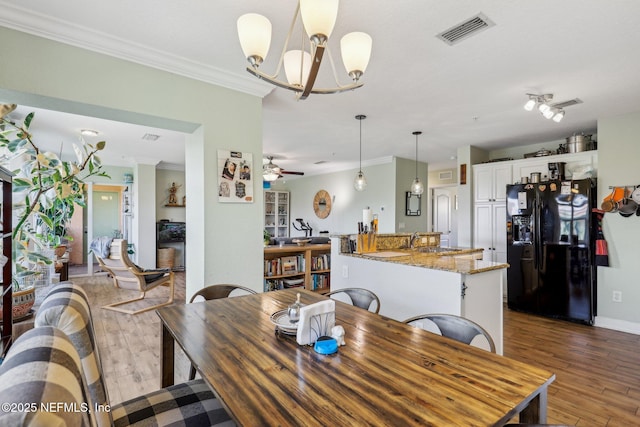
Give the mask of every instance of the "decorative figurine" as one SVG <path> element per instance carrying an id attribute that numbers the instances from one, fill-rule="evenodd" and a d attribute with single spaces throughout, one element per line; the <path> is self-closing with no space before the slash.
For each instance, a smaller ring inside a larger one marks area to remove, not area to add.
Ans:
<path id="1" fill-rule="evenodd" d="M 174 181 L 169 189 L 169 194 L 170 192 L 168 203 L 170 205 L 177 205 L 177 195 L 176 197 L 177 190 L 182 186 L 180 185 L 177 186 L 175 182 Z"/>

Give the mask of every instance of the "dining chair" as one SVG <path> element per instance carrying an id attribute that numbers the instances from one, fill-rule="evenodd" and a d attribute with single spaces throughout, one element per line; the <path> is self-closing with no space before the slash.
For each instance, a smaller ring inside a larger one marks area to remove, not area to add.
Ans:
<path id="1" fill-rule="evenodd" d="M 352 304 L 357 307 L 372 311 L 377 314 L 380 309 L 380 301 L 376 294 L 367 289 L 361 288 L 345 288 L 329 292 L 324 296 L 334 296 L 342 294 L 346 294 L 349 298 Z M 375 303 L 374 309 L 371 307 L 374 301 Z"/>
<path id="2" fill-rule="evenodd" d="M 476 336 L 484 336 L 488 343 L 491 352 L 495 354 L 496 350 L 494 341 L 486 330 L 476 323 L 468 319 L 456 315 L 446 314 L 423 314 L 405 320 L 404 323 L 427 330 L 429 330 L 428 324 L 425 324 L 425 320 L 433 322 L 437 327 L 443 336 L 457 340 L 466 344 L 470 344 Z"/>
<path id="3" fill-rule="evenodd" d="M 256 294 L 257 292 L 249 288 L 240 285 L 228 284 L 216 284 L 207 286 L 197 291 L 190 299 L 189 303 L 193 303 L 199 297 L 205 301 L 226 298 L 230 297 L 233 292 L 237 293 L 241 295 L 244 294 Z M 191 364 L 189 376 L 189 380 L 193 380 L 195 378 L 196 368 Z"/>
<path id="4" fill-rule="evenodd" d="M 197 297 L 201 297 L 205 300 L 213 300 L 217 299 L 226 298 L 230 296 L 234 291 L 238 291 L 238 293 L 256 294 L 256 291 L 246 287 L 240 285 L 226 284 L 217 284 L 213 285 L 207 286 L 197 291 L 191 298 L 189 302 L 192 304 Z"/>

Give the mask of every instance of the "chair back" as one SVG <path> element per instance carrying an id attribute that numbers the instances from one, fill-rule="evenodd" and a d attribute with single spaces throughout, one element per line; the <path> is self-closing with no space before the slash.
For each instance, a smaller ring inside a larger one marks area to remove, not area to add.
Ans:
<path id="1" fill-rule="evenodd" d="M 95 426 L 94 411 L 87 393 L 83 379 L 80 358 L 75 348 L 64 333 L 53 327 L 39 327 L 27 331 L 17 339 L 8 352 L 0 368 L 0 402 L 8 408 L 18 408 L 18 410 L 0 410 L 0 426 Z"/>
<path id="2" fill-rule="evenodd" d="M 468 319 L 459 316 L 448 314 L 426 314 L 410 318 L 403 322 L 424 329 L 428 330 L 423 321 L 428 320 L 434 323 L 440 331 L 443 336 L 457 340 L 466 344 L 470 344 L 476 336 L 484 336 L 488 342 L 489 347 L 491 352 L 495 353 L 495 345 L 493 340 L 488 332 L 478 324 Z"/>
<path id="3" fill-rule="evenodd" d="M 126 289 L 138 289 L 140 284 L 140 278 L 133 273 L 131 269 L 138 272 L 143 272 L 140 268 L 129 259 L 127 252 L 128 244 L 126 239 L 113 239 L 111 243 L 109 255 L 107 258 L 100 257 L 99 255 L 94 253 L 101 267 L 113 276 L 119 286 Z"/>
<path id="4" fill-rule="evenodd" d="M 34 327 L 52 326 L 62 331 L 70 340 L 80 356 L 82 367 L 92 406 L 106 407 L 109 403 L 108 395 L 94 333 L 90 308 L 87 295 L 81 287 L 68 283 L 61 283 L 51 289 L 44 299 L 36 314 L 34 322 Z M 102 410 L 95 413 L 96 418 L 100 427 L 111 426 L 111 412 Z"/>
<path id="5" fill-rule="evenodd" d="M 333 296 L 341 294 L 347 295 L 354 306 L 377 313 L 379 313 L 380 307 L 380 301 L 376 294 L 367 289 L 361 288 L 344 288 L 324 294 L 327 296 Z M 375 301 L 375 305 L 372 309 L 372 305 Z"/>
<path id="6" fill-rule="evenodd" d="M 189 302 L 192 303 L 199 296 L 207 300 L 213 300 L 218 299 L 225 298 L 229 297 L 232 292 L 237 291 L 239 293 L 256 294 L 256 291 L 246 287 L 238 285 L 228 284 L 217 284 L 205 287 L 196 292 L 191 298 Z"/>

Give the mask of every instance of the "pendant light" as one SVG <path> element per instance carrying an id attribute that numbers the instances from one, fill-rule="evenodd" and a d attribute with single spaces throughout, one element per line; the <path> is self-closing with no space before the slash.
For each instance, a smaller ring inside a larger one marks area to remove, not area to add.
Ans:
<path id="1" fill-rule="evenodd" d="M 411 185 L 411 193 L 417 195 L 421 195 L 424 191 L 424 186 L 418 176 L 418 136 L 423 133 L 420 131 L 414 131 L 412 134 L 416 136 L 416 149 L 415 172 L 416 176 Z"/>
<path id="2" fill-rule="evenodd" d="M 354 188 L 358 191 L 362 191 L 366 188 L 367 184 L 366 180 L 362 171 L 362 165 L 361 167 L 362 159 L 362 120 L 366 118 L 366 115 L 356 115 L 355 118 L 360 121 L 360 143 L 359 145 L 360 149 L 360 153 L 359 157 L 360 161 L 359 171 L 354 181 Z"/>

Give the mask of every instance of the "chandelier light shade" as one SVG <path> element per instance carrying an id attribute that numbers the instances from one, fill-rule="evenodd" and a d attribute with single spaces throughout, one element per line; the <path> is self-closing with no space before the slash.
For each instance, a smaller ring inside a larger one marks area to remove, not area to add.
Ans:
<path id="1" fill-rule="evenodd" d="M 271 39 L 272 27 L 270 21 L 265 17 L 261 15 L 253 13 L 248 13 L 240 17 L 237 22 L 237 29 L 241 47 L 246 58 L 253 66 L 257 66 L 261 64 L 266 56 L 269 50 Z"/>
<path id="2" fill-rule="evenodd" d="M 306 99 L 311 93 L 318 94 L 338 93 L 359 88 L 364 84 L 360 80 L 368 65 L 371 54 L 372 40 L 368 34 L 360 32 L 347 33 L 342 39 L 340 44 L 343 62 L 353 83 L 342 85 L 339 81 L 329 47 L 329 40 L 334 28 L 338 12 L 339 0 L 299 0 L 275 73 L 271 76 L 258 69 L 266 58 L 270 46 L 272 26 L 266 17 L 253 13 L 242 15 L 237 22 L 238 35 L 243 52 L 249 63 L 247 71 L 259 78 L 279 87 L 295 91 L 297 99 Z M 327 88 L 313 88 L 318 74 L 326 50 L 336 86 Z M 300 37 L 302 44 L 298 49 L 289 49 L 289 43 L 295 28 L 305 27 L 302 33 L 306 32 L 309 42 L 304 44 L 304 34 Z M 280 77 L 284 65 L 285 80 Z M 301 25 L 296 26 L 297 21 L 301 21 Z"/>
<path id="3" fill-rule="evenodd" d="M 359 150 L 359 170 L 354 181 L 354 188 L 358 191 L 362 191 L 367 187 L 367 182 L 365 177 L 362 171 L 362 165 L 361 167 L 362 161 L 362 120 L 366 119 L 366 115 L 358 115 L 354 117 L 360 122 L 360 127 Z"/>
<path id="4" fill-rule="evenodd" d="M 300 50 L 290 50 L 285 53 L 284 58 L 284 66 L 286 78 L 290 85 L 293 85 L 301 88 L 307 80 L 311 66 L 311 56 L 308 52 Z"/>
<path id="5" fill-rule="evenodd" d="M 370 57 L 372 46 L 372 39 L 368 34 L 361 32 L 353 32 L 344 36 L 341 40 L 341 48 L 343 61 L 346 70 L 349 76 L 356 81 L 363 75 L 366 70 Z"/>
<path id="6" fill-rule="evenodd" d="M 300 12 L 304 27 L 310 40 L 316 39 L 318 44 L 324 43 L 330 36 L 334 28 L 338 12 L 339 0 L 299 0 Z"/>
<path id="7" fill-rule="evenodd" d="M 566 103 L 562 104 L 552 104 L 553 94 L 544 94 L 540 95 L 532 94 L 528 94 L 529 100 L 525 103 L 524 108 L 527 111 L 533 111 L 536 107 L 545 119 L 553 119 L 554 122 L 559 123 L 564 117 L 565 113 L 563 108 L 560 107 L 566 106 Z"/>
<path id="8" fill-rule="evenodd" d="M 412 194 L 419 195 L 423 194 L 424 190 L 424 185 L 419 178 L 418 173 L 418 136 L 423 133 L 420 131 L 415 131 L 411 134 L 415 135 L 416 139 L 415 148 L 416 146 L 415 168 L 415 172 L 416 176 L 413 182 L 412 182 L 410 190 Z"/>

